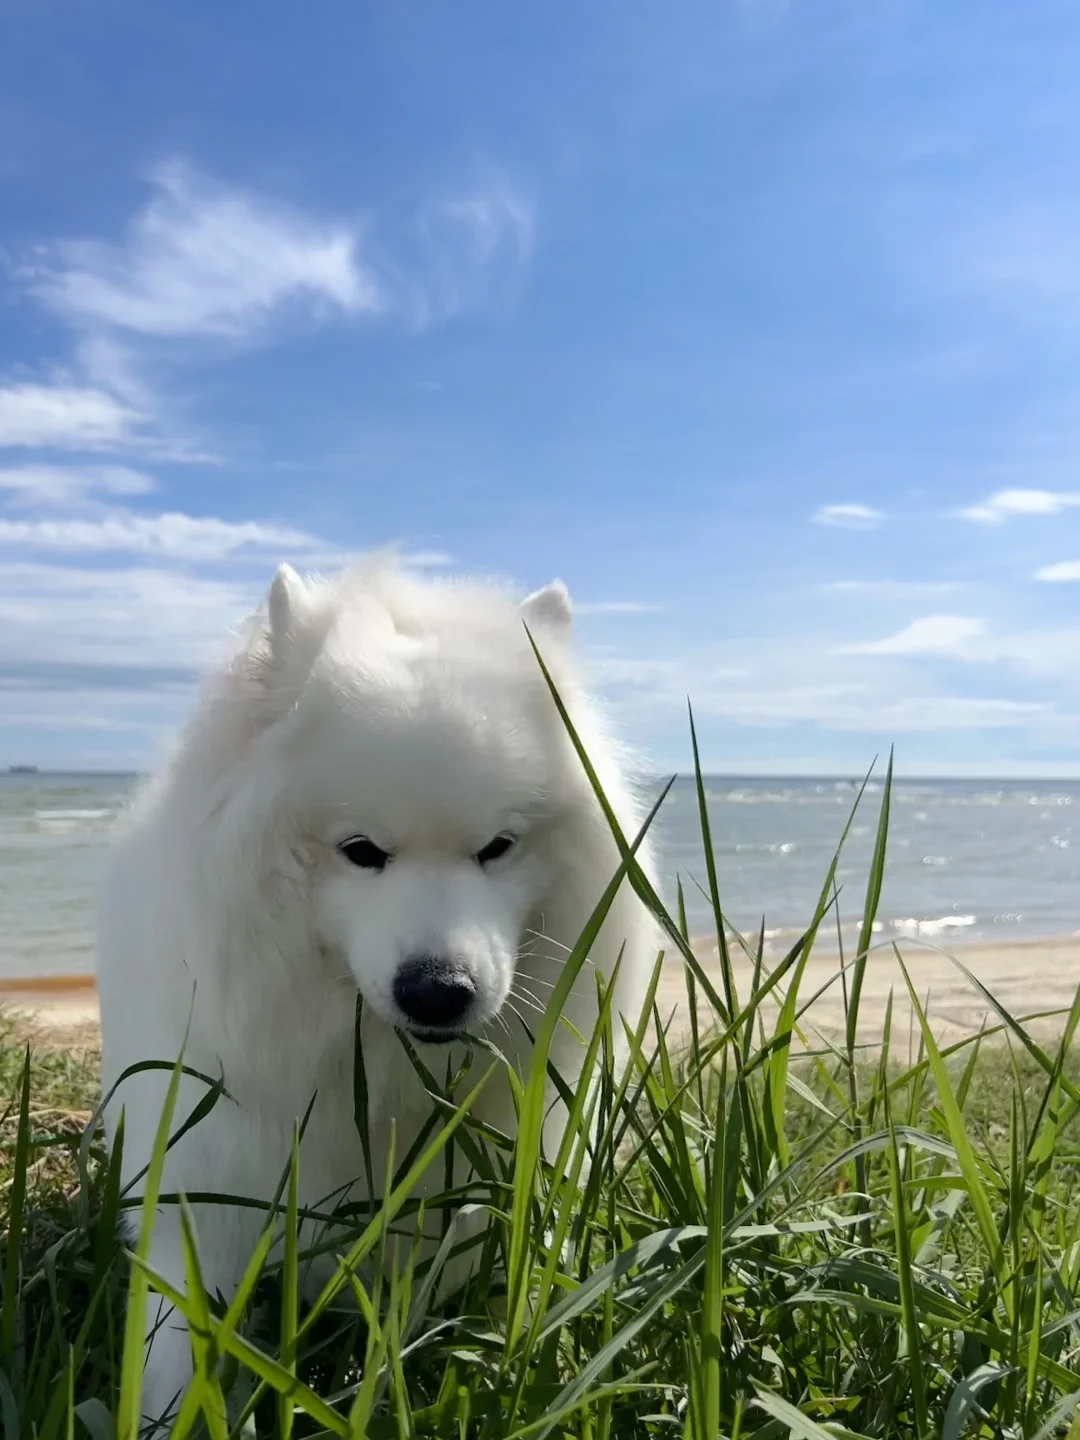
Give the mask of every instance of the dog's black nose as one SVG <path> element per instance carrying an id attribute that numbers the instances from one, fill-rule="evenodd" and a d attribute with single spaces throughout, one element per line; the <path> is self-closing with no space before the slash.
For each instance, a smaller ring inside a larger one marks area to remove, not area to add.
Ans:
<path id="1" fill-rule="evenodd" d="M 404 1015 L 420 1029 L 437 1031 L 451 1030 L 463 1020 L 475 996 L 476 985 L 468 970 L 458 962 L 430 955 L 420 955 L 406 960 L 399 969 L 393 983 L 393 996 Z"/>

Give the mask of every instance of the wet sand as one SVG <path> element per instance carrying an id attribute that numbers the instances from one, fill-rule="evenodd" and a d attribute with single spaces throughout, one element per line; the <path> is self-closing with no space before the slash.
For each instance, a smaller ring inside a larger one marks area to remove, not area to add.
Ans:
<path id="1" fill-rule="evenodd" d="M 85 975 L 44 977 L 29 979 L 0 979 L 0 1008 L 16 1019 L 20 1038 L 29 1038 L 32 1042 L 57 1047 L 76 1046 L 80 1048 L 97 1045 L 99 1037 L 99 1009 L 93 978 Z"/>

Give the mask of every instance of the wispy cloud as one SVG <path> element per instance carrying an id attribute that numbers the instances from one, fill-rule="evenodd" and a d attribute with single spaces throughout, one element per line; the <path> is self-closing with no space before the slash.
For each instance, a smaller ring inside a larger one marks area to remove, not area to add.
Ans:
<path id="1" fill-rule="evenodd" d="M 1019 701 L 994 697 L 925 695 L 904 697 L 836 716 L 830 721 L 836 729 L 853 731 L 902 732 L 927 732 L 964 731 L 982 727 L 993 728 L 1020 726 L 1037 717 L 1051 715 L 1054 707 L 1047 701 Z"/>
<path id="2" fill-rule="evenodd" d="M 792 0 L 737 0 L 739 10 L 749 15 L 756 17 L 764 16 L 775 19 L 785 16 L 792 4 Z"/>
<path id="3" fill-rule="evenodd" d="M 137 692 L 190 684 L 195 671 L 220 651 L 228 630 L 255 608 L 261 585 L 196 575 L 180 570 L 153 567 L 91 568 L 15 560 L 0 563 L 0 621 L 5 639 L 0 662 L 0 686 L 7 690 L 44 691 L 70 686 Z"/>
<path id="4" fill-rule="evenodd" d="M 994 494 L 979 504 L 962 509 L 959 513 L 964 518 L 981 524 L 999 524 L 1010 518 L 1021 516 L 1051 516 L 1080 505 L 1080 493 L 1051 491 L 1040 489 L 1005 489 Z"/>
<path id="5" fill-rule="evenodd" d="M 857 530 L 864 530 L 876 527 L 884 517 L 880 511 L 861 503 L 835 503 L 820 506 L 813 516 L 814 523 L 827 526 Z"/>
<path id="6" fill-rule="evenodd" d="M 1043 567 L 1036 571 L 1033 578 L 1038 581 L 1052 583 L 1069 583 L 1080 582 L 1080 560 L 1054 563 Z"/>
<path id="7" fill-rule="evenodd" d="M 146 515 L 120 510 L 96 519 L 65 518 L 28 520 L 0 518 L 0 546 L 51 552 L 153 555 L 188 561 L 213 561 L 235 556 L 242 552 L 276 555 L 309 554 L 330 549 L 299 529 L 252 522 L 231 522 L 212 517 L 198 517 L 180 513 Z"/>
<path id="8" fill-rule="evenodd" d="M 147 375 L 167 386 L 168 366 L 196 364 L 209 347 L 263 344 L 276 339 L 288 321 L 381 320 L 416 329 L 443 323 L 465 311 L 497 302 L 525 276 L 534 245 L 535 209 L 503 178 L 415 206 L 406 221 L 377 216 L 323 217 L 205 175 L 181 159 L 160 164 L 150 175 L 151 194 L 119 239 L 79 238 L 41 245 L 13 269 L 26 291 L 71 328 L 71 353 L 64 379 L 0 387 L 0 445 L 118 453 L 132 450 L 190 462 L 216 459 L 189 439 L 176 438 L 179 427 Z"/>
<path id="9" fill-rule="evenodd" d="M 1057 183 L 1039 193 L 1028 188 L 993 194 L 988 207 L 976 204 L 955 214 L 953 222 L 946 225 L 939 248 L 934 253 L 934 280 L 952 291 L 978 294 L 985 304 L 1023 323 L 1056 327 L 1073 323 L 1080 300 L 1080 277 L 1076 264 L 1076 236 L 1080 227 L 1080 208 Z"/>
<path id="10" fill-rule="evenodd" d="M 116 497 L 148 494 L 156 488 L 154 479 L 145 473 L 120 465 L 91 465 L 69 466 L 38 464 L 29 464 L 6 468 L 0 467 L 0 492 L 6 492 L 26 506 L 51 506 L 72 504 L 101 496 Z"/>
<path id="11" fill-rule="evenodd" d="M 28 274 L 31 289 L 48 307 L 78 327 L 108 327 L 146 335 L 176 337 L 234 337 L 246 335 L 291 300 L 323 305 L 350 314 L 377 312 L 382 306 L 379 283 L 358 257 L 359 227 L 307 218 L 253 195 L 214 183 L 182 161 L 160 165 L 152 177 L 155 194 L 135 218 L 123 243 L 87 239 L 62 243 Z"/>
<path id="12" fill-rule="evenodd" d="M 101 389 L 61 383 L 53 385 L 23 383 L 0 388 L 0 447 L 28 447 L 88 451 L 113 451 L 142 443 L 143 417 L 115 396 Z"/>
<path id="13" fill-rule="evenodd" d="M 662 607 L 656 604 L 636 601 L 614 601 L 578 602 L 574 601 L 574 613 L 581 615 L 637 615 L 661 613 Z"/>
<path id="14" fill-rule="evenodd" d="M 973 617 L 942 614 L 919 618 L 897 633 L 878 640 L 839 646 L 836 653 L 852 655 L 881 656 L 964 656 L 969 642 L 981 635 L 984 629 L 983 622 Z"/>
<path id="15" fill-rule="evenodd" d="M 683 710 L 686 693 L 693 693 L 695 715 L 747 727 L 774 727 L 807 723 L 840 732 L 885 734 L 949 732 L 984 726 L 996 729 L 1054 717 L 1054 706 L 1048 701 L 989 695 L 954 695 L 928 690 L 912 695 L 900 688 L 910 684 L 910 677 L 886 676 L 882 681 L 836 675 L 819 680 L 799 679 L 800 659 L 789 654 L 786 667 L 782 651 L 770 656 L 769 669 L 788 674 L 787 683 L 756 685 L 747 682 L 746 672 L 712 665 L 704 654 L 643 663 L 614 658 L 598 670 L 602 685 L 624 713 L 646 723 L 667 723 Z M 815 656 L 815 669 L 827 668 L 828 661 Z"/>
<path id="16" fill-rule="evenodd" d="M 42 696 L 64 692 L 124 695 L 126 705 L 143 706 L 164 693 L 171 698 L 170 722 L 175 721 L 198 672 L 222 654 L 229 645 L 229 633 L 253 612 L 265 591 L 272 563 L 265 560 L 258 572 L 202 573 L 190 554 L 195 548 L 198 561 L 216 561 L 237 537 L 234 530 L 215 539 L 206 528 L 194 546 L 189 535 L 168 552 L 153 550 L 129 564 L 123 556 L 114 563 L 100 563 L 98 551 L 90 546 L 73 564 L 22 556 L 0 559 L 0 688 L 6 708 L 13 693 Z M 418 552 L 401 555 L 404 564 L 423 565 L 444 557 Z M 274 532 L 262 526 L 253 546 L 268 542 L 274 548 Z M 304 563 L 294 544 L 283 552 Z"/>
<path id="17" fill-rule="evenodd" d="M 535 244 L 535 217 L 533 205 L 498 176 L 484 188 L 422 206 L 416 221 L 417 242 L 414 257 L 407 242 L 404 257 L 391 263 L 387 285 L 391 305 L 401 310 L 412 324 L 423 327 L 444 322 L 466 310 L 479 307 L 513 287 L 530 262 Z"/>
<path id="18" fill-rule="evenodd" d="M 149 728 L 144 718 L 130 718 L 101 706 L 102 697 L 94 692 L 72 692 L 70 703 L 63 709 L 43 712 L 27 709 L 19 703 L 23 696 L 13 696 L 10 692 L 5 695 L 6 709 L 0 713 L 0 728 L 51 732 L 86 731 L 90 732 L 131 733 L 145 737 Z M 94 713 L 86 709 L 87 701 L 99 703 L 101 713 Z M 122 767 L 128 769 L 129 762 Z"/>
<path id="19" fill-rule="evenodd" d="M 316 316 L 397 318 L 419 325 L 439 323 L 486 301 L 499 277 L 522 272 L 532 256 L 535 227 L 534 207 L 500 176 L 485 186 L 420 204 L 410 226 L 392 226 L 378 218 L 328 219 L 305 214 L 283 203 L 210 178 L 181 159 L 160 164 L 151 176 L 152 195 L 119 242 L 91 239 L 70 240 L 44 247 L 19 270 L 30 293 L 83 334 L 82 351 L 103 355 L 113 370 L 123 356 L 110 334 L 190 340 L 257 339 L 275 316 L 301 308 Z"/>
<path id="20" fill-rule="evenodd" d="M 961 587 L 958 581 L 900 580 L 885 578 L 870 579 L 844 579 L 822 582 L 819 588 L 840 594 L 907 597 L 917 594 L 939 594 L 953 592 Z"/>

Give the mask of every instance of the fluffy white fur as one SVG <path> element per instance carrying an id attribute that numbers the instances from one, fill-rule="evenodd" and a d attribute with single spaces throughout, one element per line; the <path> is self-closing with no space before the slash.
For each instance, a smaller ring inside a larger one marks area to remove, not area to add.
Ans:
<path id="1" fill-rule="evenodd" d="M 411 955 L 452 957 L 474 988 L 467 1029 L 485 1031 L 521 1067 L 529 1046 L 518 1015 L 532 1022 L 619 861 L 616 848 L 530 647 L 525 625 L 537 640 L 626 834 L 635 834 L 643 816 L 619 754 L 570 662 L 570 599 L 558 581 L 522 602 L 495 586 L 421 580 L 378 558 L 336 581 L 304 581 L 284 566 L 236 656 L 206 689 L 167 772 L 143 793 L 128 821 L 102 898 L 99 960 L 104 1086 L 141 1059 L 175 1060 L 190 1019 L 185 1064 L 224 1079 L 229 1095 L 167 1155 L 164 1190 L 271 1197 L 286 1164 L 295 1122 L 318 1092 L 300 1155 L 301 1204 L 314 1207 L 357 1186 L 363 1167 L 352 1114 L 353 1001 L 360 990 L 377 1177 L 394 1121 L 396 1154 L 403 1155 L 431 1109 L 394 1029 L 409 1025 L 394 997 L 394 977 Z M 607 975 L 622 950 L 616 1007 L 635 1021 L 659 939 L 644 909 L 624 883 L 590 958 Z M 229 1295 L 250 1253 L 261 1223 L 258 1211 L 200 1205 L 195 1210 L 206 1285 Z M 148 1417 L 163 1414 L 191 1373 L 188 1337 L 174 1312 L 159 1323 L 154 1305 L 142 1404 Z M 168 1080 L 161 1071 L 126 1079 L 108 1113 L 114 1131 L 121 1104 L 126 1110 L 125 1180 L 147 1164 Z M 181 1288 L 184 1277 L 176 1207 L 161 1207 L 150 1263 Z M 507 1086 L 489 1086 L 477 1113 L 507 1133 L 515 1124 Z M 357 867 L 338 848 L 361 835 L 393 857 L 381 872 Z M 587 1035 L 595 1009 L 595 982 L 583 971 L 566 1014 Z M 553 1059 L 572 1082 L 582 1046 L 560 1026 Z M 504 856 L 482 866 L 476 855 L 500 834 L 515 841 Z M 206 1092 L 198 1081 L 183 1081 L 178 1118 Z M 442 1075 L 453 1044 L 418 1047 Z"/>

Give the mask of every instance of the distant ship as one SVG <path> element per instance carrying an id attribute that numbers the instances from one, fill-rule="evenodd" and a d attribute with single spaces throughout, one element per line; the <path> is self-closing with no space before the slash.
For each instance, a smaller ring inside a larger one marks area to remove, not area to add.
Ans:
<path id="1" fill-rule="evenodd" d="M 30 775 L 39 773 L 39 767 L 32 765 L 9 765 L 7 773 L 10 775 Z"/>

